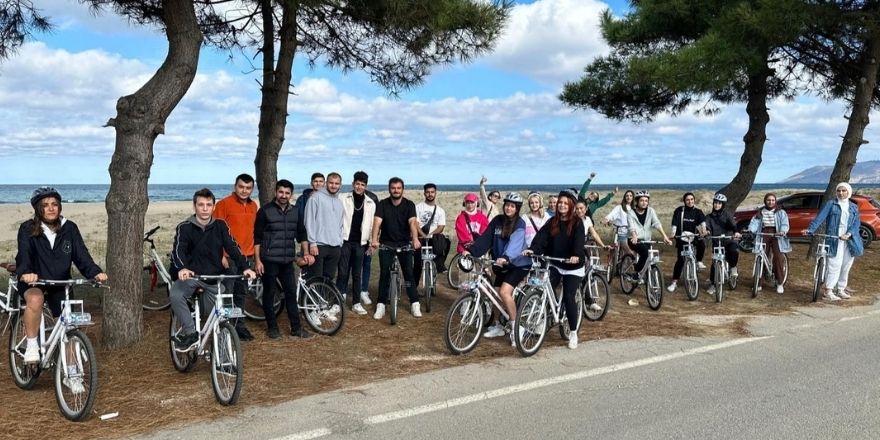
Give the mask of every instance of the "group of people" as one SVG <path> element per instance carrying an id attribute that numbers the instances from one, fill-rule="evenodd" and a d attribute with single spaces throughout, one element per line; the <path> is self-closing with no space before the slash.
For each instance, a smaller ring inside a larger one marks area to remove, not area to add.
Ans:
<path id="1" fill-rule="evenodd" d="M 378 252 L 380 263 L 379 291 L 373 318 L 383 319 L 388 298 L 390 270 L 396 252 L 402 271 L 413 317 L 422 317 L 418 294 L 419 250 L 425 243 L 433 246 L 439 273 L 444 272 L 451 241 L 445 236 L 446 213 L 437 203 L 437 185 L 424 184 L 424 200 L 417 204 L 404 197 L 404 181 L 396 176 L 388 181 L 389 196 L 381 201 L 367 189 L 368 175 L 360 170 L 353 175 L 351 192 L 340 194 L 342 176 L 338 173 L 312 175 L 310 187 L 293 203 L 294 185 L 284 178 L 275 184 L 273 200 L 261 207 L 251 197 L 255 180 L 248 174 L 237 175 L 232 193 L 218 201 L 209 189 L 198 190 L 193 197 L 193 215 L 177 226 L 172 251 L 171 307 L 184 329 L 173 343 L 181 350 L 192 346 L 198 340 L 186 300 L 199 288 L 213 294 L 217 286 L 197 280 L 194 275 L 240 274 L 243 279 L 228 282 L 237 307 L 242 307 L 247 288 L 244 278 L 263 277 L 263 305 L 269 338 L 280 338 L 279 326 L 272 308 L 276 279 L 283 290 L 292 337 L 310 338 L 300 319 L 295 293 L 293 263 L 298 265 L 310 275 L 333 280 L 344 297 L 351 297 L 351 311 L 364 316 L 372 303 L 368 289 L 372 254 Z M 517 316 L 512 291 L 528 274 L 531 253 L 564 259 L 551 265 L 550 280 L 555 289 L 561 283 L 565 310 L 569 315 L 577 313 L 575 296 L 588 262 L 584 245 L 588 240 L 605 247 L 591 216 L 611 199 L 617 190 L 603 197 L 588 191 L 593 172 L 579 192 L 572 188 L 550 195 L 546 207 L 542 193 L 530 192 L 524 200 L 519 193 L 486 192 L 484 177 L 480 183 L 480 195 L 467 193 L 454 225 L 458 253 L 480 256 L 488 253 L 495 261 L 496 284 L 508 316 Z M 108 277 L 92 259 L 75 224 L 62 216 L 61 195 L 50 186 L 36 189 L 30 201 L 35 215 L 19 227 L 16 261 L 17 288 L 26 306 L 23 315 L 27 340 L 24 362 L 39 362 L 37 338 L 41 310 L 46 300 L 54 316 L 60 315 L 63 290 L 33 284 L 39 279 L 68 279 L 73 263 L 85 277 L 104 283 Z M 624 253 L 638 255 L 634 273 L 624 274 L 636 282 L 646 263 L 654 229 L 660 233 L 667 244 L 677 243 L 678 255 L 668 290 L 675 291 L 684 261 L 680 254 L 687 236 L 729 236 L 723 242 L 732 275 L 736 276 L 738 257 L 736 241 L 740 236 L 723 194 L 714 194 L 711 213 L 705 214 L 695 206 L 695 194 L 687 192 L 672 217 L 672 238 L 666 234 L 646 191 L 628 191 L 602 221 L 615 227 L 615 238 Z M 858 233 L 859 221 L 858 204 L 849 200 L 853 189 L 846 182 L 837 185 L 837 199 L 827 202 L 805 232 L 812 235 L 823 224 L 828 234 L 829 255 L 824 298 L 831 301 L 849 298 L 848 274 L 854 260 L 864 252 Z M 778 293 L 783 293 L 784 269 L 781 254 L 792 250 L 787 238 L 789 227 L 787 213 L 776 205 L 776 196 L 770 193 L 748 226 L 751 233 L 761 232 L 768 251 L 773 254 Z M 254 339 L 241 318 L 235 327 L 242 341 Z M 502 336 L 511 328 L 496 324 L 487 330 L 487 337 Z M 695 255 L 701 269 L 705 246 L 697 239 Z M 568 347 L 577 348 L 577 333 L 572 331 Z"/>

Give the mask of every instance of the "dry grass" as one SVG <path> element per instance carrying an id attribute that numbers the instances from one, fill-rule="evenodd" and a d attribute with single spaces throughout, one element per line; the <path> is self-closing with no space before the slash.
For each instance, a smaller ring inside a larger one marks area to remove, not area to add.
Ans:
<path id="1" fill-rule="evenodd" d="M 202 361 L 190 374 L 177 373 L 170 364 L 167 339 L 168 312 L 146 313 L 144 342 L 131 350 L 111 352 L 98 348 L 100 388 L 94 416 L 82 423 L 68 423 L 59 413 L 55 403 L 51 373 L 44 373 L 32 391 L 17 390 L 11 379 L 0 381 L 0 405 L 4 410 L 4 427 L 0 438 L 35 438 L 34 423 L 38 423 L 42 433 L 64 433 L 67 439 L 116 438 L 238 413 L 246 406 L 271 404 L 322 392 L 469 363 L 518 356 L 503 338 L 482 340 L 474 351 L 464 356 L 449 356 L 443 341 L 443 319 L 455 293 L 442 287 L 433 312 L 418 321 L 404 311 L 397 327 L 373 320 L 370 316 L 347 315 L 344 330 L 336 337 L 316 337 L 309 340 L 287 339 L 272 341 L 265 337 L 261 323 L 249 323 L 258 340 L 245 344 L 245 379 L 239 404 L 228 409 L 214 402 L 206 363 Z M 613 283 L 612 308 L 603 322 L 585 323 L 581 331 L 582 350 L 590 350 L 589 340 L 613 338 L 624 339 L 651 336 L 681 337 L 746 335 L 749 317 L 760 314 L 784 314 L 792 312 L 793 307 L 809 305 L 809 280 L 813 262 L 802 257 L 807 247 L 797 245 L 791 261 L 791 282 L 783 296 L 769 290 L 753 300 L 747 292 L 752 256 L 743 254 L 741 286 L 718 305 L 705 293 L 695 302 L 686 301 L 681 288 L 673 295 L 667 295 L 660 312 L 652 312 L 646 307 L 643 290 L 634 291 L 632 298 L 639 301 L 639 306 L 627 306 L 627 297 L 619 293 L 617 284 Z M 859 293 L 853 298 L 832 307 L 849 307 L 872 303 L 874 289 L 870 281 L 880 277 L 880 259 L 875 245 L 865 257 L 857 260 L 851 284 Z M 545 341 L 545 348 L 563 346 L 555 328 Z M 87 329 L 88 336 L 100 347 L 100 327 Z M 101 422 L 96 415 L 119 411 L 119 417 Z M 666 271 L 671 267 L 671 251 L 664 249 Z M 5 356 L 0 362 L 0 370 L 9 371 Z M 30 423 L 8 423 L 15 420 L 26 420 Z M 830 307 L 824 303 L 813 307 Z"/>

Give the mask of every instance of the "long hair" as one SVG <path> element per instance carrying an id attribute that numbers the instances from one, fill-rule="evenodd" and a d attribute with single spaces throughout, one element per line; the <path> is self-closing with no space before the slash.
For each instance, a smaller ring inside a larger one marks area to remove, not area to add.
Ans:
<path id="1" fill-rule="evenodd" d="M 632 190 L 626 190 L 624 193 L 622 198 L 620 202 L 620 205 L 624 211 L 624 212 L 628 212 L 632 207 L 631 205 L 635 202 L 634 193 Z M 631 195 L 633 199 L 629 204 L 627 204 L 626 199 L 627 194 Z"/>
<path id="2" fill-rule="evenodd" d="M 61 223 L 61 201 L 57 199 L 59 203 L 59 215 L 54 222 L 49 222 L 44 219 L 44 208 L 41 203 L 42 201 L 38 202 L 37 206 L 35 207 L 32 227 L 31 232 L 31 236 L 36 237 L 40 236 L 43 232 L 41 226 L 44 222 L 51 230 L 57 231 L 60 227 Z"/>
<path id="3" fill-rule="evenodd" d="M 512 234 L 515 229 L 517 223 L 520 218 L 519 213 L 520 209 L 518 207 L 513 216 L 508 216 L 503 213 L 503 207 L 502 209 L 502 214 L 503 218 L 501 236 L 502 239 L 508 239 Z M 507 202 L 506 204 L 511 202 Z"/>
<path id="4" fill-rule="evenodd" d="M 543 218 L 545 214 L 545 209 L 543 201 L 543 198 L 541 194 L 536 192 L 534 192 L 529 195 L 527 199 L 527 203 L 533 199 L 537 199 L 539 203 L 539 207 L 538 211 L 539 215 Z M 529 206 L 529 215 L 532 212 Z"/>
<path id="5" fill-rule="evenodd" d="M 566 223 L 566 235 L 570 237 L 573 233 L 574 225 L 575 221 L 580 221 L 575 214 L 575 208 L 577 201 L 567 194 L 559 194 L 558 202 L 565 198 L 569 201 L 570 207 L 565 219 L 562 219 L 562 216 L 557 208 L 555 215 L 550 219 L 550 230 L 551 236 L 555 236 L 559 234 L 561 227 L 560 223 L 564 220 Z"/>

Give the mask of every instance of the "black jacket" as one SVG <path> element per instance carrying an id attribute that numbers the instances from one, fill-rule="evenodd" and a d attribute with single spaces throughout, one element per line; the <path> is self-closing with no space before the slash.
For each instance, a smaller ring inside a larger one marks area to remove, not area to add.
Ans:
<path id="1" fill-rule="evenodd" d="M 34 273 L 43 279 L 67 280 L 71 278 L 70 270 L 71 264 L 75 264 L 77 268 L 84 277 L 92 279 L 103 271 L 93 260 L 86 247 L 76 224 L 68 220 L 64 221 L 55 238 L 54 246 L 50 246 L 49 240 L 44 233 L 32 237 L 31 232 L 34 224 L 34 220 L 28 220 L 20 225 L 17 238 L 18 244 L 18 251 L 16 257 L 16 274 L 19 278 L 25 274 Z"/>
<path id="2" fill-rule="evenodd" d="M 259 209 L 257 213 L 254 230 L 254 243 L 260 246 L 260 260 L 266 262 L 284 264 L 288 264 L 294 261 L 297 250 L 298 210 L 293 206 L 289 205 L 287 210 L 283 212 L 274 200 Z"/>
<path id="3" fill-rule="evenodd" d="M 733 216 L 727 211 L 722 209 L 721 211 L 712 211 L 706 218 L 706 222 L 707 228 L 712 235 L 733 235 L 736 231 L 736 227 Z"/>
<path id="4" fill-rule="evenodd" d="M 230 234 L 228 226 L 224 220 L 213 219 L 205 226 L 198 224 L 194 215 L 177 226 L 171 255 L 174 274 L 184 268 L 192 271 L 197 275 L 218 275 L 226 273 L 221 263 L 225 252 L 235 263 L 236 267 L 243 268 L 249 267 L 238 246 Z"/>
<path id="5" fill-rule="evenodd" d="M 585 262 L 585 231 L 583 223 L 579 218 L 571 218 L 574 223 L 571 237 L 567 232 L 567 222 L 560 220 L 560 229 L 556 235 L 551 235 L 552 224 L 552 219 L 542 226 L 532 241 L 530 248 L 534 253 L 559 258 L 569 258 L 573 256 L 579 257 L 579 262 L 575 264 L 553 262 L 553 265 L 564 270 L 575 270 L 584 266 Z"/>

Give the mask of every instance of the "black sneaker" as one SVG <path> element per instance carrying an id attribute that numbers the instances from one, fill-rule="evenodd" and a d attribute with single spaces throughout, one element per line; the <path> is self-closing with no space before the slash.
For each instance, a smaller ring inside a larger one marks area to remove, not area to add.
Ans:
<path id="1" fill-rule="evenodd" d="M 236 329 L 236 331 L 241 341 L 251 341 L 255 339 L 254 337 L 247 328 L 242 326 L 242 327 Z"/>
<path id="2" fill-rule="evenodd" d="M 270 327 L 267 332 L 270 339 L 279 339 L 280 337 L 280 332 L 278 328 L 276 327 Z"/>
<path id="3" fill-rule="evenodd" d="M 180 350 L 188 350 L 194 345 L 198 342 L 198 333 L 194 332 L 192 333 L 180 336 L 173 337 L 174 345 L 175 349 Z"/>
<path id="4" fill-rule="evenodd" d="M 313 335 L 307 331 L 303 328 L 298 328 L 300 329 L 292 329 L 290 333 L 291 338 L 292 337 L 298 337 L 302 339 L 307 339 L 312 337 Z"/>

